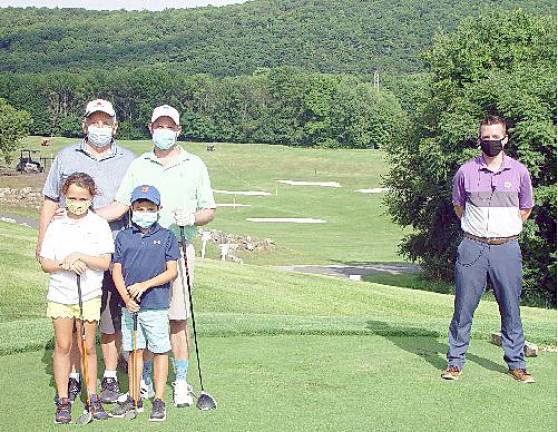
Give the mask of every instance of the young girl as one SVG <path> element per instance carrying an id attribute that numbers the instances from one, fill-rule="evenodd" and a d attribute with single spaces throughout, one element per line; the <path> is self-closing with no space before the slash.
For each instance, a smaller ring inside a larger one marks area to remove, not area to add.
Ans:
<path id="1" fill-rule="evenodd" d="M 79 172 L 68 176 L 61 189 L 61 194 L 67 210 L 66 215 L 51 222 L 46 231 L 39 258 L 42 270 L 50 274 L 48 294 L 47 316 L 52 318 L 55 336 L 55 347 L 53 357 L 53 369 L 57 392 L 57 406 L 55 423 L 69 423 L 71 419 L 71 407 L 68 397 L 68 377 L 70 370 L 70 355 L 74 322 L 77 329 L 77 334 L 81 336 L 82 324 L 85 328 L 88 372 L 86 380 L 90 403 L 86 408 L 97 421 L 108 418 L 96 394 L 97 362 L 95 343 L 96 327 L 100 316 L 101 294 L 101 287 L 104 271 L 108 270 L 114 247 L 113 238 L 107 222 L 89 210 L 92 199 L 96 193 L 95 183 L 88 174 Z M 80 275 L 83 309 L 83 322 L 80 318 L 77 275 Z M 82 365 L 82 371 L 86 370 Z"/>

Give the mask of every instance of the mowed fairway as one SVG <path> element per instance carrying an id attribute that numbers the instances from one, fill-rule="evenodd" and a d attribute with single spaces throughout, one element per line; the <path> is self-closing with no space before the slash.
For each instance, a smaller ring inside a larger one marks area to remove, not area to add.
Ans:
<path id="1" fill-rule="evenodd" d="M 206 259 L 197 266 L 195 297 L 199 319 L 200 339 L 206 386 L 220 403 L 217 412 L 204 413 L 192 408 L 179 410 L 169 406 L 167 423 L 147 424 L 147 412 L 131 423 L 116 419 L 89 425 L 88 430 L 124 431 L 142 428 L 165 431 L 189 430 L 194 431 L 435 431 L 453 430 L 474 431 L 545 431 L 556 430 L 556 354 L 544 352 L 529 361 L 529 368 L 538 380 L 537 384 L 527 386 L 516 383 L 507 376 L 501 350 L 487 342 L 487 333 L 499 328 L 498 306 L 492 302 L 482 302 L 476 314 L 469 360 L 462 380 L 453 384 L 439 379 L 440 369 L 444 367 L 445 335 L 452 310 L 453 298 L 447 295 L 317 276 L 289 274 L 258 266 L 229 264 Z M 52 424 L 54 410 L 51 365 L 52 332 L 50 322 L 44 316 L 47 277 L 39 271 L 33 256 L 35 231 L 0 222 L 0 270 L 4 292 L 0 299 L 0 359 L 3 389 L 0 398 L 0 423 L 16 431 L 68 429 Z M 556 311 L 524 307 L 522 311 L 527 339 L 556 346 Z M 198 388 L 193 364 L 189 380 Z M 78 415 L 82 405 L 75 403 L 74 418 Z"/>
<path id="2" fill-rule="evenodd" d="M 238 203 L 251 206 L 242 208 L 219 208 L 215 219 L 209 227 L 230 233 L 254 236 L 259 239 L 270 238 L 278 245 L 274 254 L 241 254 L 245 262 L 257 264 L 313 264 L 371 262 L 402 262 L 397 250 L 403 231 L 391 222 L 382 203 L 383 194 L 361 194 L 354 190 L 380 187 L 381 176 L 387 173 L 387 165 L 383 153 L 377 150 L 340 150 L 306 149 L 267 145 L 245 144 L 216 144 L 214 152 L 208 152 L 204 143 L 181 143 L 187 150 L 200 156 L 207 164 L 214 189 L 230 191 L 261 191 L 271 193 L 271 196 L 253 196 L 214 194 L 218 204 Z M 313 218 L 323 219 L 328 223 L 311 225 L 287 223 L 252 223 L 245 220 L 252 217 Z M 40 137 L 29 137 L 23 144 L 28 147 L 40 149 L 43 156 L 55 155 L 57 150 L 76 141 L 75 139 L 54 138 L 52 148 L 39 147 Z M 338 182 L 342 188 L 330 188 L 315 186 L 295 186 L 279 184 L 278 180 Z M 121 141 L 122 145 L 131 149 L 138 155 L 151 148 L 151 141 Z"/>

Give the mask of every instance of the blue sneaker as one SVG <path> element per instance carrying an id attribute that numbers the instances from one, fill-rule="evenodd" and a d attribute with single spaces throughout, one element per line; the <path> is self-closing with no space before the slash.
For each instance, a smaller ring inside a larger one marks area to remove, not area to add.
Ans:
<path id="1" fill-rule="evenodd" d="M 56 397 L 57 401 L 56 403 L 57 407 L 56 411 L 55 420 L 54 422 L 57 424 L 67 424 L 71 422 L 71 406 L 70 402 L 68 398 L 60 398 Z"/>

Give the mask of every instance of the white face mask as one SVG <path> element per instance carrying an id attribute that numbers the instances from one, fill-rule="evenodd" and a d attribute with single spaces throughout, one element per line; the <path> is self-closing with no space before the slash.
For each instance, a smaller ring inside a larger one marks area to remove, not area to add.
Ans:
<path id="1" fill-rule="evenodd" d="M 153 134 L 152 139 L 156 147 L 162 150 L 167 150 L 172 147 L 176 143 L 177 137 L 177 132 L 171 129 L 162 128 L 158 128 L 153 130 Z"/>
<path id="2" fill-rule="evenodd" d="M 87 138 L 87 142 L 97 147 L 104 147 L 111 143 L 112 139 L 112 127 L 109 126 L 105 127 L 89 126 L 87 130 L 88 131 Z"/>

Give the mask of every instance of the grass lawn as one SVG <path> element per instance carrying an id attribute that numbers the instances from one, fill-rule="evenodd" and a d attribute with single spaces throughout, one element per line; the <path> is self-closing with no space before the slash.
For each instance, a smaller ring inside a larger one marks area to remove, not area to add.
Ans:
<path id="1" fill-rule="evenodd" d="M 442 431 L 451 430 L 474 431 L 550 431 L 556 429 L 555 354 L 545 353 L 530 363 L 539 383 L 529 386 L 518 384 L 506 376 L 499 349 L 483 341 L 474 341 L 470 351 L 470 361 L 461 382 L 444 382 L 439 377 L 439 370 L 444 364 L 443 354 L 446 345 L 435 338 L 424 337 L 340 336 L 304 336 L 206 337 L 201 339 L 206 388 L 218 401 L 218 411 L 204 413 L 194 408 L 180 409 L 169 407 L 167 423 L 150 425 L 146 420 L 151 406 L 132 423 L 116 419 L 90 424 L 86 429 L 98 431 L 127 431 L 141 429 L 167 431 L 379 431 Z M 15 431 L 68 429 L 52 424 L 53 414 L 50 359 L 51 351 L 40 351 L 2 357 L 3 380 L 4 389 L 0 422 Z M 80 413 L 81 404 L 75 403 L 74 418 Z M 25 399 L 25 415 L 20 412 Z"/>
<path id="2" fill-rule="evenodd" d="M 236 195 L 236 202 L 252 206 L 243 208 L 219 208 L 216 219 L 208 226 L 230 233 L 250 235 L 261 239 L 270 238 L 276 242 L 278 248 L 274 253 L 239 255 L 249 264 L 316 264 L 370 262 L 401 262 L 402 258 L 396 252 L 404 231 L 390 221 L 382 202 L 383 194 L 361 194 L 354 190 L 381 186 L 381 176 L 387 173 L 387 165 L 383 153 L 377 150 L 346 150 L 306 149 L 268 145 L 218 143 L 214 152 L 206 152 L 206 143 L 182 143 L 187 150 L 200 156 L 207 164 L 214 189 L 233 191 L 266 191 L 273 195 L 262 197 Z M 325 219 L 326 224 L 268 224 L 246 222 L 247 217 L 304 217 Z M 29 137 L 24 140 L 24 147 L 40 149 L 42 156 L 54 156 L 60 148 L 76 142 L 75 139 L 53 138 L 51 148 L 40 147 L 40 137 Z M 342 188 L 279 185 L 278 180 L 329 181 L 340 182 Z M 139 154 L 151 148 L 151 141 L 120 141 L 122 145 Z M 231 195 L 215 194 L 217 203 L 232 203 L 235 198 Z M 14 184 L 17 180 L 6 177 L 0 179 L 0 187 Z M 16 208 L 17 213 L 35 213 Z M 36 177 L 23 182 L 37 183 Z"/>
<path id="3" fill-rule="evenodd" d="M 468 363 L 462 380 L 454 383 L 442 382 L 438 373 L 445 365 L 446 335 L 454 298 L 444 294 L 309 275 L 290 274 L 259 266 L 231 264 L 210 260 L 197 263 L 195 297 L 199 320 L 201 350 L 207 390 L 219 401 L 218 411 L 203 413 L 193 408 L 181 410 L 170 407 L 166 424 L 144 426 L 154 430 L 237 431 L 297 430 L 336 431 L 372 430 L 383 431 L 440 431 L 454 429 L 470 431 L 556 430 L 556 354 L 545 352 L 529 361 L 529 368 L 538 380 L 537 384 L 528 386 L 516 383 L 507 376 L 501 349 L 488 343 L 487 334 L 499 328 L 499 317 L 496 303 L 482 301 L 476 314 Z M 4 288 L 0 303 L 0 360 L 4 391 L 0 397 L 0 424 L 10 424 L 10 430 L 60 430 L 51 423 L 53 418 L 51 360 L 52 334 L 50 321 L 44 317 L 47 277 L 40 272 L 33 256 L 34 230 L 0 222 L 0 271 Z M 556 311 L 524 307 L 522 312 L 527 340 L 556 346 Z M 145 413 L 132 424 L 116 420 L 89 425 L 90 430 L 133 430 L 147 423 Z M 190 379 L 196 386 L 195 369 L 191 369 Z M 74 408 L 74 419 L 80 410 L 79 402 Z M 22 408 L 25 400 L 25 415 L 16 415 Z"/>

